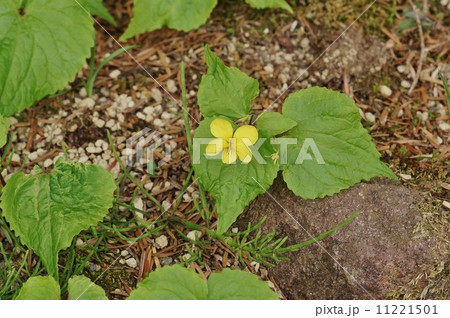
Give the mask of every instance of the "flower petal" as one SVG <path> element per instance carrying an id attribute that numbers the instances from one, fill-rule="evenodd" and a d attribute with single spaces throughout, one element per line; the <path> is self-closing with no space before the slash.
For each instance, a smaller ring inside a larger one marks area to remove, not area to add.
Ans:
<path id="1" fill-rule="evenodd" d="M 258 133 L 257 129 L 253 126 L 249 125 L 243 125 L 236 130 L 233 136 L 235 138 L 239 139 L 244 138 L 248 138 L 250 141 L 252 145 L 256 143 L 258 139 Z"/>
<path id="2" fill-rule="evenodd" d="M 221 152 L 223 150 L 224 146 L 224 140 L 220 138 L 217 138 L 208 143 L 208 144 L 205 151 L 206 155 L 211 156 L 215 156 Z"/>
<path id="3" fill-rule="evenodd" d="M 232 164 L 237 161 L 236 145 L 233 143 L 235 143 L 235 139 L 230 139 L 229 142 L 230 145 L 229 148 L 225 148 L 223 151 L 222 156 L 222 162 L 226 164 Z"/>
<path id="4" fill-rule="evenodd" d="M 243 163 L 247 164 L 248 163 L 252 160 L 252 153 L 250 149 L 249 148 L 250 144 L 246 143 L 241 140 L 237 140 L 236 149 L 237 154 L 239 158 L 242 162 Z"/>
<path id="5" fill-rule="evenodd" d="M 233 128 L 230 122 L 224 119 L 218 118 L 219 119 L 214 119 L 210 124 L 210 130 L 213 136 L 217 138 L 221 138 L 227 140 L 233 136 Z"/>

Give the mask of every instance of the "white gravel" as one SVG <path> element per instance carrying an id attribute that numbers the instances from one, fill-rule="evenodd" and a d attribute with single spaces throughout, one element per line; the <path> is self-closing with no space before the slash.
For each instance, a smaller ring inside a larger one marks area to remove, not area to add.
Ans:
<path id="1" fill-rule="evenodd" d="M 127 265 L 132 268 L 136 268 L 138 264 L 137 263 L 136 259 L 134 258 L 130 258 L 125 261 L 126 265 Z"/>
<path id="2" fill-rule="evenodd" d="M 168 246 L 168 240 L 167 236 L 163 235 L 161 235 L 155 239 L 155 242 L 156 248 L 161 249 L 162 249 Z"/>

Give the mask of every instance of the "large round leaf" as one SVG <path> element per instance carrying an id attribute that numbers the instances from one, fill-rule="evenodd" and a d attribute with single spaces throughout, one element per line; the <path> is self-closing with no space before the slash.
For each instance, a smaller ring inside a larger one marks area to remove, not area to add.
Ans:
<path id="1" fill-rule="evenodd" d="M 167 266 L 158 269 L 150 274 L 146 279 L 139 283 L 136 289 L 131 292 L 129 300 L 194 300 L 207 299 L 207 284 L 194 270 L 185 268 L 179 265 Z"/>
<path id="2" fill-rule="evenodd" d="M 7 141 L 7 137 L 10 125 L 9 118 L 4 118 L 0 113 L 0 148 L 1 148 L 5 145 Z"/>
<path id="3" fill-rule="evenodd" d="M 297 144 L 288 146 L 288 162 L 283 167 L 283 176 L 289 188 L 297 195 L 306 199 L 320 198 L 327 195 L 331 195 L 356 184 L 363 180 L 368 180 L 377 176 L 395 178 L 395 174 L 380 160 L 380 156 L 370 135 L 361 124 L 361 116 L 353 100 L 344 94 L 321 87 L 314 87 L 295 92 L 286 99 L 283 105 L 283 115 L 296 121 L 297 125 L 289 131 L 288 137 L 297 139 Z"/>
<path id="4" fill-rule="evenodd" d="M 18 295 L 15 299 L 18 300 L 60 300 L 60 288 L 58 284 L 54 278 L 50 276 L 36 276 L 28 279 L 23 285 Z"/>
<path id="5" fill-rule="evenodd" d="M 278 300 L 279 298 L 277 294 L 269 288 L 268 283 L 261 280 L 256 275 L 240 270 L 233 270 L 226 268 L 220 272 L 211 274 L 208 280 L 208 299 L 211 300 Z"/>
<path id="6" fill-rule="evenodd" d="M 293 11 L 289 4 L 284 0 L 245 0 L 245 2 L 249 4 L 252 7 L 257 9 L 276 8 L 281 8 L 293 13 Z"/>
<path id="7" fill-rule="evenodd" d="M 93 45 L 93 23 L 88 14 L 73 0 L 30 0 L 26 1 L 18 0 L 1 0 L 0 5 L 0 113 L 5 116 L 10 116 L 25 109 L 38 100 L 63 88 L 68 82 L 73 80 L 76 74 L 84 64 L 86 59 L 90 54 L 90 49 Z M 21 8 L 23 2 L 25 7 Z"/>
<path id="8" fill-rule="evenodd" d="M 169 1 L 165 0 L 134 0 L 133 17 L 128 28 L 120 39 L 125 40 L 130 38 L 137 34 L 151 31 L 162 28 L 164 26 L 178 30 L 187 32 L 200 26 L 205 23 L 217 3 L 217 0 L 173 0 Z"/>
<path id="9" fill-rule="evenodd" d="M 78 276 L 74 276 L 68 280 L 68 296 L 69 300 L 108 300 L 103 289 L 99 286 L 95 284 L 88 278 L 84 276 L 80 275 Z"/>
<path id="10" fill-rule="evenodd" d="M 207 282 L 192 270 L 178 265 L 174 265 L 156 269 L 148 277 L 138 284 L 137 289 L 132 291 L 128 300 L 220 300 L 271 300 L 278 299 L 278 295 L 269 288 L 267 282 L 262 281 L 255 275 L 239 270 L 224 269 L 221 273 L 212 273 Z"/>
<path id="11" fill-rule="evenodd" d="M 9 179 L 2 193 L 0 206 L 7 221 L 23 243 L 39 255 L 49 274 L 57 278 L 57 271 L 58 251 L 69 246 L 74 236 L 83 230 L 95 225 L 104 218 L 113 203 L 115 183 L 111 174 L 103 168 L 98 166 L 67 162 L 60 159 L 56 164 L 55 170 L 48 174 L 38 172 L 34 175 L 26 175 L 21 172 L 16 174 Z"/>

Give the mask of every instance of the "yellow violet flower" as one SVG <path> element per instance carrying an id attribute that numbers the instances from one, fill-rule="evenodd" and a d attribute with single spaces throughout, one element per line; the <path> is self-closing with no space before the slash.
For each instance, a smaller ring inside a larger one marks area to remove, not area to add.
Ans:
<path id="1" fill-rule="evenodd" d="M 214 119 L 210 125 L 210 130 L 215 139 L 208 144 L 206 148 L 206 154 L 209 156 L 215 156 L 222 152 L 222 161 L 226 164 L 232 164 L 237 160 L 237 156 L 244 163 L 249 163 L 253 157 L 249 147 L 257 142 L 258 138 L 258 131 L 254 126 L 248 125 L 244 125 L 240 127 L 233 132 L 233 128 L 230 122 L 224 119 Z"/>

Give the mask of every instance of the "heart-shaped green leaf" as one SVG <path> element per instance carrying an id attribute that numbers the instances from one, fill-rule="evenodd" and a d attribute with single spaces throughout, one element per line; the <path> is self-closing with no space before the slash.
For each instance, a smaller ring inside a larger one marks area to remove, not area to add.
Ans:
<path id="1" fill-rule="evenodd" d="M 73 80 L 77 72 L 81 69 L 90 53 L 90 49 L 93 45 L 93 22 L 87 13 L 73 0 L 1 0 L 0 6 L 0 113 L 5 116 L 10 116 L 25 109 L 38 100 L 63 88 L 69 81 Z"/>
<path id="2" fill-rule="evenodd" d="M 16 174 L 9 179 L 2 193 L 0 207 L 3 211 L 3 215 L 22 242 L 39 255 L 49 274 L 56 278 L 58 273 L 57 263 L 59 250 L 69 246 L 74 236 L 83 230 L 96 224 L 104 218 L 113 202 L 113 194 L 116 186 L 112 175 L 102 167 L 68 162 L 61 159 L 56 162 L 54 171 L 48 174 L 38 172 L 34 175 L 26 175 L 21 172 Z"/>
<path id="3" fill-rule="evenodd" d="M 206 22 L 213 9 L 217 4 L 217 0 L 173 0 L 169 1 L 165 0 L 134 0 L 133 17 L 128 28 L 120 39 L 125 40 L 130 38 L 137 34 L 148 32 L 161 28 L 164 26 L 174 29 L 187 32 L 200 26 Z"/>
<path id="4" fill-rule="evenodd" d="M 324 88 L 314 87 L 295 92 L 286 99 L 283 105 L 283 114 L 297 122 L 297 126 L 290 130 L 287 137 L 296 138 L 298 144 L 288 146 L 288 152 L 287 165 L 283 166 L 283 176 L 288 186 L 295 194 L 307 199 L 321 198 L 327 195 L 331 195 L 356 184 L 362 180 L 368 180 L 377 176 L 395 178 L 394 174 L 384 163 L 379 160 L 380 156 L 370 135 L 362 126 L 359 111 L 353 100 L 344 94 Z"/>
<path id="5" fill-rule="evenodd" d="M 255 275 L 239 270 L 232 270 L 227 268 L 218 273 L 212 273 L 208 280 L 208 299 L 213 300 L 278 300 L 279 298 L 277 294 L 269 288 L 267 282 L 262 281 Z"/>
<path id="6" fill-rule="evenodd" d="M 179 265 L 161 267 L 153 272 L 145 279 L 139 283 L 137 289 L 132 291 L 129 300 L 232 300 L 274 300 L 278 299 L 278 295 L 270 289 L 267 283 L 261 280 L 255 275 L 243 271 L 226 269 L 219 273 L 212 273 L 207 282 L 203 279 L 191 269 L 185 268 Z"/>
<path id="7" fill-rule="evenodd" d="M 0 113 L 0 148 L 1 148 L 5 145 L 7 141 L 7 136 L 9 131 L 10 121 L 9 123 L 9 118 L 4 118 Z"/>
<path id="8" fill-rule="evenodd" d="M 259 95 L 259 85 L 258 81 L 250 77 L 243 72 L 235 68 L 226 67 L 222 60 L 220 59 L 206 46 L 205 49 L 205 55 L 208 68 L 207 74 L 203 75 L 199 86 L 198 95 L 198 103 L 201 111 L 204 117 L 221 116 L 225 116 L 234 119 L 239 119 L 249 114 L 252 100 Z"/>
<path id="9" fill-rule="evenodd" d="M 36 276 L 28 279 L 23 285 L 18 295 L 15 299 L 18 300 L 60 300 L 60 288 L 57 282 L 53 277 L 49 276 Z"/>
<path id="10" fill-rule="evenodd" d="M 293 11 L 290 5 L 284 0 L 245 0 L 245 2 L 249 4 L 252 7 L 257 9 L 276 8 L 281 8 L 286 10 L 291 13 L 293 13 Z"/>
<path id="11" fill-rule="evenodd" d="M 144 280 L 138 284 L 137 289 L 133 290 L 130 295 L 129 300 L 194 300 L 207 299 L 207 284 L 194 270 L 185 268 L 179 265 L 167 266 L 158 269 L 153 272 Z"/>
<path id="12" fill-rule="evenodd" d="M 91 282 L 91 280 L 84 276 L 75 276 L 70 278 L 68 282 L 68 296 L 69 300 L 108 300 L 103 289 L 99 286 Z"/>

